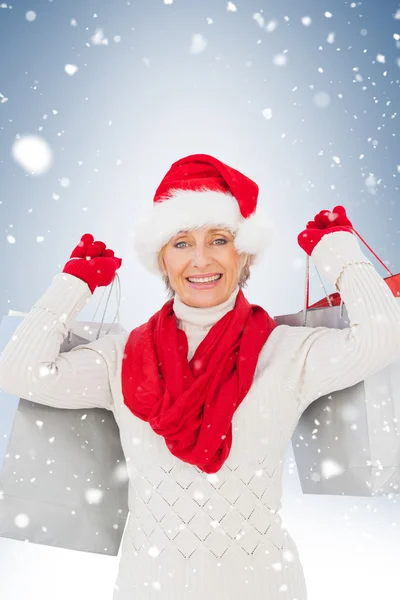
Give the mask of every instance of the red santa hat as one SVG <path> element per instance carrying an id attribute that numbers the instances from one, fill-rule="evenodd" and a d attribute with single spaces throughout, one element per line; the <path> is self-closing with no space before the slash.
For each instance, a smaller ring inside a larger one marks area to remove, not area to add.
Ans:
<path id="1" fill-rule="evenodd" d="M 254 256 L 254 262 L 258 262 L 268 242 L 270 227 L 267 221 L 255 214 L 259 190 L 256 183 L 238 171 L 208 154 L 194 154 L 174 162 L 157 189 L 154 197 L 152 211 L 137 220 L 134 233 L 134 245 L 140 260 L 149 271 L 159 274 L 158 256 L 161 249 L 171 238 L 179 232 L 207 226 L 212 226 L 228 228 L 235 236 L 235 247 L 239 253 L 247 253 Z"/>

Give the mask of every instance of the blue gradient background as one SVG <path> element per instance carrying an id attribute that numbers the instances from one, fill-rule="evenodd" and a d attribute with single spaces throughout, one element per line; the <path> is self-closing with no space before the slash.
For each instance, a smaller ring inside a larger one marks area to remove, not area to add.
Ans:
<path id="1" fill-rule="evenodd" d="M 246 296 L 275 315 L 300 310 L 303 305 L 305 257 L 297 243 L 297 235 L 316 212 L 343 203 L 354 225 L 392 271 L 399 271 L 399 189 L 400 166 L 398 112 L 399 108 L 400 44 L 393 36 L 400 33 L 400 20 L 393 18 L 400 6 L 396 1 L 236 0 L 237 12 L 228 11 L 226 0 L 176 0 L 169 6 L 161 0 L 53 0 L 19 1 L 0 9 L 0 91 L 9 101 L 0 104 L 0 171 L 1 279 L 0 316 L 10 309 L 28 311 L 63 266 L 83 232 L 91 232 L 125 260 L 119 272 L 122 286 L 121 322 L 128 330 L 147 319 L 166 300 L 161 281 L 141 268 L 132 248 L 132 228 L 137 216 L 150 207 L 155 188 L 173 161 L 189 153 L 211 153 L 255 179 L 260 187 L 259 211 L 270 218 L 275 233 L 263 263 L 253 269 Z M 398 585 L 399 534 L 399 497 L 373 499 L 302 496 L 292 454 L 288 447 L 282 516 L 298 545 L 306 573 L 310 600 L 362 597 L 367 600 L 392 593 Z M 65 598 L 110 598 L 116 566 L 116 559 L 46 549 L 0 539 L 0 597 L 5 599 L 42 598 Z M 52 148 L 55 163 L 44 175 L 27 174 L 13 159 L 10 151 L 17 135 L 40 134 Z M 201 33 L 209 43 L 202 53 L 190 53 L 192 35 Z M 102 293 L 98 289 L 92 302 L 81 313 L 82 319 L 91 318 Z M 109 45 L 94 45 L 90 39 L 101 28 Z M 313 272 L 311 301 L 324 294 Z M 317 107 L 315 94 L 329 93 L 329 107 Z M 111 322 L 117 306 L 113 293 L 106 315 Z M 274 64 L 273 57 L 284 52 L 288 63 L 282 67 Z M 63 68 L 68 63 L 79 66 L 77 74 L 68 77 Z M 37 13 L 36 21 L 28 22 L 24 16 L 29 9 Z M 266 32 L 265 25 L 274 19 L 279 23 L 274 31 Z M 261 111 L 272 108 L 272 119 L 266 120 Z M 253 17 L 259 12 L 265 20 L 264 28 Z M 313 19 L 309 28 L 301 23 L 304 15 Z M 61 178 L 70 178 L 69 188 L 60 186 Z M 386 271 L 372 258 L 383 277 Z M 385 56 L 385 64 L 377 60 L 378 53 Z M 8 235 L 15 236 L 15 244 L 7 242 Z M 326 40 L 334 32 L 334 44 Z"/>

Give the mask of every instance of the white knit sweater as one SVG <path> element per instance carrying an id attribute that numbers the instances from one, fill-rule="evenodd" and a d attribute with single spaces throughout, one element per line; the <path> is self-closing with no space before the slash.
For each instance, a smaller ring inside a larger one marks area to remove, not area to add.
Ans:
<path id="1" fill-rule="evenodd" d="M 230 455 L 219 473 L 208 475 L 170 455 L 162 437 L 156 435 L 147 423 L 135 417 L 124 404 L 121 387 L 121 367 L 126 335 L 110 335 L 66 353 L 58 352 L 70 325 L 91 296 L 88 285 L 73 276 L 60 273 L 20 325 L 0 357 L 0 387 L 9 392 L 37 402 L 60 408 L 80 408 L 101 407 L 112 410 L 118 423 L 130 479 L 129 499 L 130 513 L 122 544 L 119 572 L 114 595 L 114 600 L 189 600 L 230 600 L 248 597 L 257 600 L 306 600 L 306 589 L 303 571 L 295 543 L 281 524 L 282 468 L 287 447 L 301 414 L 311 402 L 320 396 L 353 385 L 400 357 L 400 309 L 388 287 L 362 252 L 355 236 L 346 232 L 336 232 L 322 238 L 312 254 L 313 263 L 340 290 L 352 325 L 344 330 L 317 328 L 278 326 L 269 337 L 260 355 L 252 387 L 233 417 L 233 442 Z M 176 298 L 174 308 L 180 326 L 189 338 L 189 359 L 212 325 L 234 306 L 237 288 L 223 305 L 205 309 L 189 307 Z"/>

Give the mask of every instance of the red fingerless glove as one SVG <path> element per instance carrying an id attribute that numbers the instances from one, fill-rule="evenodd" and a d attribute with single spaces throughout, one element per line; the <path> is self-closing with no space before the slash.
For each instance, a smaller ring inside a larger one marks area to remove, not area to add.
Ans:
<path id="1" fill-rule="evenodd" d="M 354 231 L 352 223 L 347 217 L 345 208 L 342 206 L 336 206 L 333 211 L 325 210 L 321 211 L 315 216 L 313 221 L 309 221 L 306 226 L 306 229 L 299 234 L 297 239 L 300 246 L 310 257 L 312 252 L 323 236 L 333 232 L 342 231 L 352 232 Z"/>
<path id="2" fill-rule="evenodd" d="M 62 272 L 70 274 L 86 282 L 93 294 L 96 288 L 100 286 L 107 286 L 113 281 L 116 271 L 122 265 L 122 259 L 114 256 L 114 251 L 106 248 L 106 243 L 99 241 L 95 241 L 92 235 L 87 233 L 82 236 L 80 242 L 74 249 L 70 256 L 71 260 L 66 263 Z"/>

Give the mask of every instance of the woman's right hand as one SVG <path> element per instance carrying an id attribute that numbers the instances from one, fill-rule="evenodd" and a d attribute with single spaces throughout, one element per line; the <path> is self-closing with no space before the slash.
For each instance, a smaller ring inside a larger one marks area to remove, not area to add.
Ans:
<path id="1" fill-rule="evenodd" d="M 86 232 L 81 238 L 79 244 L 75 247 L 70 256 L 71 260 L 66 263 L 62 272 L 73 275 L 86 282 L 93 294 L 96 288 L 102 286 L 107 286 L 113 281 L 116 271 L 122 264 L 122 259 L 114 256 L 114 251 L 106 248 L 106 244 L 101 241 L 94 241 L 94 236 Z"/>

